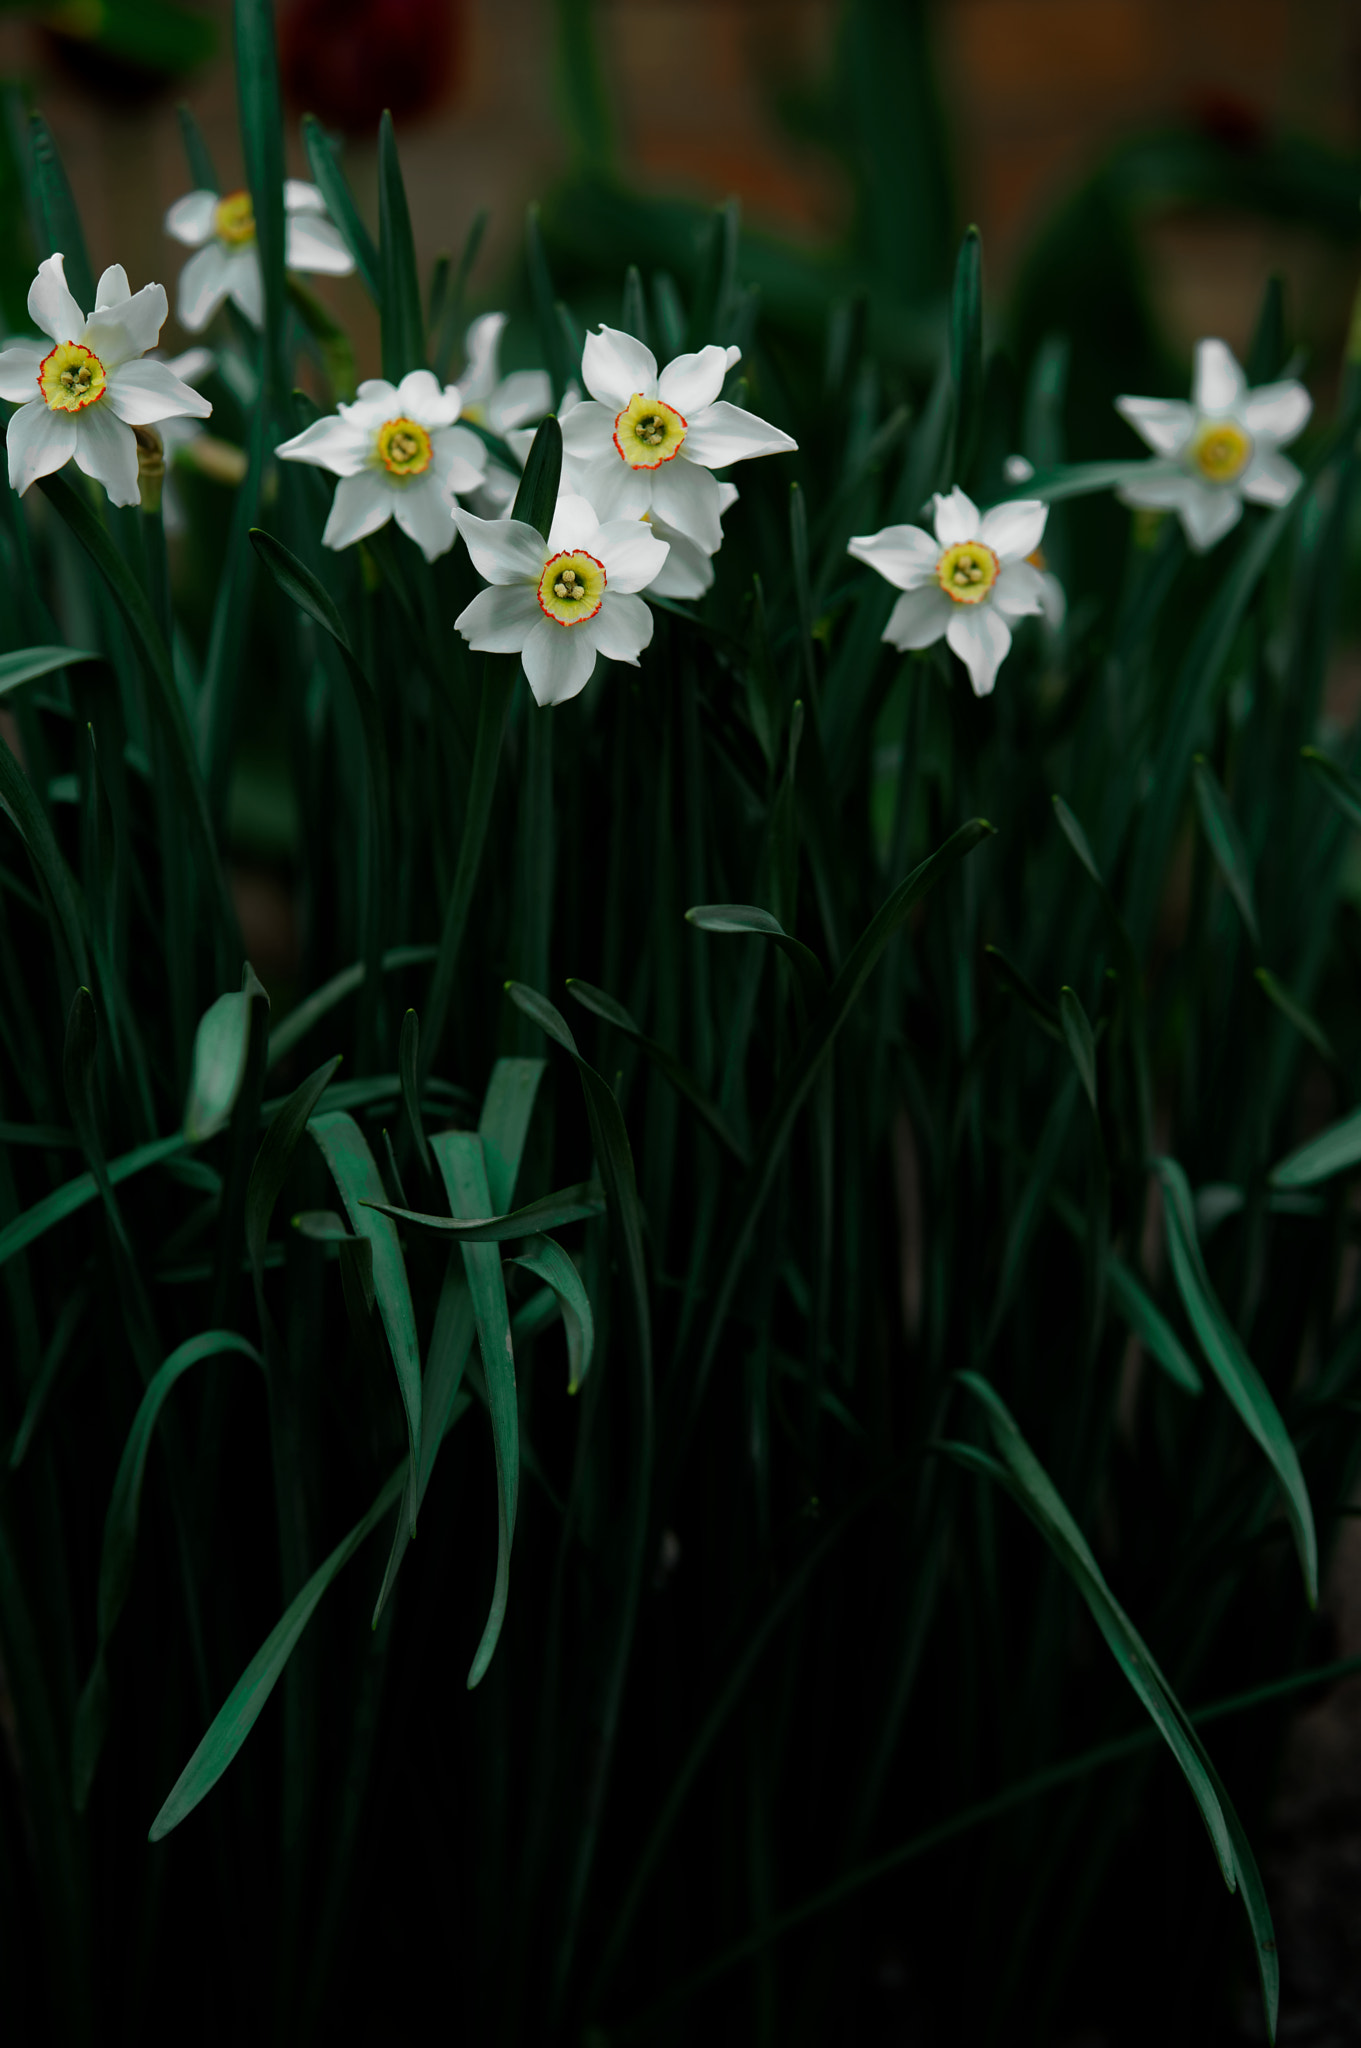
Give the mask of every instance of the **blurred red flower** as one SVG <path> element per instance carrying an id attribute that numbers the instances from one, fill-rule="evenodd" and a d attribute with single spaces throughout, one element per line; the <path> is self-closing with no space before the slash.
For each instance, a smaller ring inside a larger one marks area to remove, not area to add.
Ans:
<path id="1" fill-rule="evenodd" d="M 295 0 L 280 23 L 280 57 L 284 89 L 300 110 L 314 112 L 325 125 L 351 135 L 371 135 L 385 107 L 398 119 L 431 112 L 454 82 L 462 0 Z"/>

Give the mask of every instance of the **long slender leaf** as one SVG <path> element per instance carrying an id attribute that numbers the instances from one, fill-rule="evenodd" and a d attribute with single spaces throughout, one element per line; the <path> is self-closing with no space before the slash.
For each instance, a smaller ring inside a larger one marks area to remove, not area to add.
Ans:
<path id="1" fill-rule="evenodd" d="M 379 258 L 381 332 L 383 375 L 390 382 L 397 385 L 405 374 L 425 365 L 426 357 L 420 291 L 409 211 L 391 115 L 384 110 L 379 127 L 379 191 L 380 225 Z"/>

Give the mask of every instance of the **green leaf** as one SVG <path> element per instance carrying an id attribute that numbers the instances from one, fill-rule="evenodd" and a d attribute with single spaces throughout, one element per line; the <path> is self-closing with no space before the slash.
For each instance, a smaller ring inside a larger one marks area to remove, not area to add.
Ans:
<path id="1" fill-rule="evenodd" d="M 60 252 L 64 258 L 64 275 L 73 297 L 87 317 L 94 310 L 96 283 L 74 197 L 52 135 L 42 114 L 34 113 L 28 118 L 33 198 L 46 246 L 38 251 L 40 259 Z"/>
<path id="2" fill-rule="evenodd" d="M 512 1342 L 500 1255 L 489 1243 L 463 1241 L 461 1248 L 483 1363 L 496 1464 L 498 1511 L 498 1555 L 491 1609 L 467 1679 L 468 1689 L 475 1688 L 487 1671 L 500 1636 L 508 1600 L 510 1559 L 517 1511 L 520 1456 L 518 1410 Z M 455 1218 L 473 1218 L 490 1207 L 491 1199 L 480 1137 L 469 1132 L 444 1132 L 433 1138 L 432 1147 Z"/>
<path id="3" fill-rule="evenodd" d="M 403 1019 L 399 1048 L 398 1063 L 403 1102 L 422 1167 L 428 1175 L 431 1170 L 431 1155 L 425 1132 L 419 1097 L 418 1068 L 419 1022 L 416 1010 L 408 1008 Z"/>
<path id="4" fill-rule="evenodd" d="M 305 114 L 302 123 L 302 137 L 313 179 L 326 202 L 327 208 L 355 265 L 356 271 L 370 298 L 377 304 L 380 294 L 380 267 L 378 251 L 359 213 L 340 165 L 337 153 L 321 124 L 314 115 Z"/>
<path id="5" fill-rule="evenodd" d="M 1131 482 L 1147 482 L 1157 476 L 1179 474 L 1177 464 L 1144 458 L 1062 465 L 1036 470 L 1033 475 L 1003 492 L 999 502 L 1017 499 L 1038 499 L 1051 504 L 1082 496 L 1107 493 Z"/>
<path id="6" fill-rule="evenodd" d="M 1057 1042 L 1065 1042 L 1057 1008 L 1041 996 L 1021 970 L 996 945 L 988 944 L 983 949 L 992 961 L 1003 986 L 1018 998 L 1040 1028 Z"/>
<path id="7" fill-rule="evenodd" d="M 99 1191 L 93 1173 L 87 1172 L 64 1184 L 0 1228 L 0 1266 L 19 1253 L 57 1224 L 91 1201 Z M 155 1164 L 168 1161 L 187 1150 L 186 1139 L 178 1132 L 170 1136 L 157 1139 L 107 1164 L 108 1182 L 113 1186 Z"/>
<path id="8" fill-rule="evenodd" d="M 826 994 L 827 984 L 822 964 L 811 950 L 789 934 L 771 913 L 757 906 L 734 904 L 712 904 L 693 907 L 685 913 L 687 922 L 702 930 L 717 933 L 748 933 L 772 938 L 792 962 L 809 1007 L 814 1009 Z"/>
<path id="9" fill-rule="evenodd" d="M 1246 1352 L 1213 1291 L 1198 1245 L 1190 1189 L 1180 1165 L 1168 1157 L 1153 1161 L 1163 1189 L 1169 1252 L 1177 1287 L 1206 1360 L 1236 1412 L 1265 1455 L 1279 1483 L 1301 1566 L 1309 1607 L 1317 1605 L 1318 1579 L 1317 1542 L 1309 1497 L 1295 1448 L 1267 1387 Z"/>
<path id="10" fill-rule="evenodd" d="M 72 880 L 43 807 L 8 744 L 0 738 L 0 808 L 17 828 L 42 891 L 49 925 L 64 950 L 64 960 L 59 952 L 61 979 L 69 985 L 71 980 L 87 983 L 91 973 Z"/>
<path id="11" fill-rule="evenodd" d="M 410 372 L 426 365 L 426 357 L 420 289 L 410 217 L 391 114 L 385 110 L 380 120 L 378 173 L 380 224 L 379 248 L 380 308 L 383 376 L 394 385 Z"/>
<path id="12" fill-rule="evenodd" d="M 951 310 L 951 364 L 955 409 L 952 471 L 955 480 L 963 481 L 971 470 L 981 425 L 983 383 L 981 239 L 977 226 L 970 226 L 963 237 L 956 264 Z"/>
<path id="13" fill-rule="evenodd" d="M 494 1210 L 504 1214 L 513 1196 L 533 1108 L 548 1063 L 538 1058 L 508 1057 L 498 1059 L 491 1074 L 478 1124 L 489 1191 Z"/>
<path id="14" fill-rule="evenodd" d="M 1270 1001 L 1292 1025 L 1339 1075 L 1343 1070 L 1336 1051 L 1326 1033 L 1311 1014 L 1269 970 L 1259 966 L 1255 971 L 1255 979 Z"/>
<path id="15" fill-rule="evenodd" d="M 193 188 L 220 194 L 223 188 L 197 119 L 187 103 L 181 102 L 176 108 L 186 160 Z"/>
<path id="16" fill-rule="evenodd" d="M 555 408 L 560 406 L 566 388 L 578 374 L 579 364 L 572 362 L 568 354 L 565 338 L 556 310 L 557 301 L 543 243 L 539 206 L 536 201 L 528 206 L 526 218 L 526 257 L 531 303 L 537 330 L 540 355 L 549 374 Z"/>
<path id="17" fill-rule="evenodd" d="M 399 1498 L 408 1472 L 404 1465 L 392 1474 L 368 1511 L 315 1572 L 252 1659 L 182 1773 L 152 1824 L 148 1840 L 160 1841 L 191 1812 L 221 1778 L 241 1748 L 319 1602 L 337 1575 Z"/>
<path id="18" fill-rule="evenodd" d="M 228 1352 L 243 1354 L 263 1369 L 265 1362 L 257 1350 L 236 1332 L 212 1329 L 186 1341 L 170 1354 L 146 1387 L 124 1447 L 106 1516 L 98 1586 L 97 1615 L 98 1645 L 94 1665 L 77 1704 L 74 1729 L 72 1775 L 74 1804 L 78 1812 L 85 1809 L 106 1730 L 108 1697 L 107 1648 L 131 1587 L 144 1474 L 152 1439 L 162 1407 L 173 1386 L 193 1365 Z"/>
<path id="19" fill-rule="evenodd" d="M 309 1075 L 291 1094 L 273 1118 L 253 1162 L 244 1200 L 244 1235 L 263 1330 L 269 1335 L 263 1292 L 265 1250 L 271 1218 L 297 1146 L 320 1099 L 342 1062 L 339 1054 Z"/>
<path id="20" fill-rule="evenodd" d="M 0 697 L 28 682 L 75 664 L 104 659 L 99 653 L 57 647 L 33 647 L 0 656 Z"/>
<path id="21" fill-rule="evenodd" d="M 559 492 L 562 457 L 561 427 L 556 417 L 550 414 L 539 425 L 527 456 L 512 508 L 512 518 L 534 527 L 547 541 Z"/>
<path id="22" fill-rule="evenodd" d="M 285 1057 L 323 1017 L 363 986 L 366 976 L 365 963 L 359 961 L 342 970 L 295 1006 L 271 1032 L 267 1065 L 272 1066 Z M 386 973 L 429 963 L 435 959 L 438 949 L 432 945 L 390 947 L 381 956 L 381 970 Z"/>
<path id="23" fill-rule="evenodd" d="M 340 1111 L 314 1115 L 306 1126 L 326 1160 L 355 1234 L 368 1240 L 372 1252 L 374 1285 L 379 1311 L 387 1336 L 406 1415 L 413 1482 L 418 1468 L 421 1433 L 421 1385 L 419 1347 L 407 1273 L 396 1230 L 382 1209 L 383 1185 L 366 1140 L 351 1116 Z"/>
<path id="24" fill-rule="evenodd" d="M 1088 839 L 1079 821 L 1061 796 L 1056 793 L 1051 800 L 1057 822 L 1087 873 L 1100 889 L 1104 890 L 1105 884 Z"/>
<path id="25" fill-rule="evenodd" d="M 625 1008 L 607 994 L 576 978 L 569 978 L 566 985 L 573 997 L 587 1009 L 630 1037 L 701 1119 L 711 1134 L 740 1167 L 746 1168 L 751 1163 L 746 1149 L 731 1130 L 720 1110 L 689 1069 L 665 1047 L 643 1034 Z"/>
<path id="26" fill-rule="evenodd" d="M 1361 1109 L 1357 1109 L 1287 1155 L 1272 1169 L 1269 1178 L 1271 1185 L 1279 1190 L 1311 1187 L 1361 1163 Z"/>
<path id="27" fill-rule="evenodd" d="M 194 1043 L 191 1074 L 183 1124 L 184 1137 L 189 1144 L 201 1143 L 227 1125 L 246 1074 L 250 1043 L 251 1001 L 247 993 L 239 992 L 220 996 L 199 1021 Z"/>
<path id="28" fill-rule="evenodd" d="M 263 283 L 266 378 L 275 405 L 281 403 L 286 386 L 283 346 L 286 307 L 285 292 L 286 240 L 284 197 L 284 132 L 278 74 L 273 0 L 236 0 L 233 8 L 237 90 L 244 164 L 254 212 L 255 244 Z"/>
<path id="29" fill-rule="evenodd" d="M 1003 1462 L 999 1465 L 968 1446 L 946 1446 L 955 1458 L 974 1469 L 985 1471 L 1007 1490 L 1035 1524 L 1081 1594 L 1123 1673 L 1173 1754 L 1199 1807 L 1229 1890 L 1240 1886 L 1257 1953 L 1269 2034 L 1274 2038 L 1279 1996 L 1279 1968 L 1269 1907 L 1251 1848 L 1232 1803 L 1194 1727 L 1131 1621 L 1111 1592 L 1081 1532 L 999 1396 L 987 1382 L 969 1371 L 959 1379 L 984 1406 L 991 1436 Z"/>
<path id="30" fill-rule="evenodd" d="M 1097 1077 L 1095 1044 L 1090 1024 L 1080 1000 L 1071 988 L 1065 984 L 1060 991 L 1059 1010 L 1062 1030 L 1093 1112 L 1097 1113 Z"/>
<path id="31" fill-rule="evenodd" d="M 578 1183 L 508 1213 L 472 1219 L 412 1211 L 374 1200 L 371 1205 L 380 1215 L 433 1235 L 463 1243 L 486 1244 L 502 1242 L 561 1227 L 599 1215 L 606 1207 L 599 1182 Z"/>
<path id="32" fill-rule="evenodd" d="M 1238 908 L 1254 947 L 1260 949 L 1260 934 L 1253 895 L 1250 863 L 1226 796 L 1205 757 L 1197 754 L 1193 770 L 1193 787 L 1203 830 L 1217 866 Z"/>
<path id="33" fill-rule="evenodd" d="M 508 1263 L 519 1265 L 537 1276 L 551 1288 L 559 1303 L 567 1339 L 569 1358 L 568 1394 L 577 1393 L 589 1369 L 594 1346 L 594 1321 L 590 1303 L 576 1266 L 551 1237 L 541 1235 L 528 1240 Z"/>
<path id="34" fill-rule="evenodd" d="M 1321 751 L 1312 747 L 1304 747 L 1301 757 L 1309 770 L 1343 817 L 1356 829 L 1361 829 L 1361 785 L 1338 764 Z"/>
<path id="35" fill-rule="evenodd" d="M 1107 1257 L 1106 1274 L 1116 1306 L 1130 1327 L 1176 1385 L 1184 1392 L 1197 1396 L 1204 1390 L 1201 1376 L 1171 1327 L 1128 1267 L 1113 1253 Z"/>

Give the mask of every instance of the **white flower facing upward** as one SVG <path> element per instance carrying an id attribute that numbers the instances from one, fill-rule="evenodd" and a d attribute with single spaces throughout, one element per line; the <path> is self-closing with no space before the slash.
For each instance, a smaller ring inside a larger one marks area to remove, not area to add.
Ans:
<path id="1" fill-rule="evenodd" d="M 722 543 L 720 486 L 712 471 L 753 457 L 795 450 L 798 445 L 779 429 L 718 397 L 726 374 L 740 360 L 740 349 L 710 345 L 695 353 L 679 356 L 659 372 L 654 354 L 629 334 L 605 327 L 585 339 L 581 377 L 592 397 L 563 416 L 564 475 L 569 487 L 589 499 L 602 521 L 655 516 L 711 556 Z"/>
<path id="2" fill-rule="evenodd" d="M 901 525 L 849 541 L 848 553 L 867 563 L 903 593 L 893 610 L 882 638 L 900 649 L 921 649 L 943 637 L 967 668 L 975 695 L 989 695 L 1011 643 L 1011 619 L 1044 611 L 1045 601 L 1041 571 L 1028 559 L 1039 547 L 1047 516 L 1047 505 L 1037 500 L 1006 501 L 983 514 L 957 486 L 947 495 L 935 494 L 935 537 L 915 526 Z"/>
<path id="3" fill-rule="evenodd" d="M 176 201 L 165 214 L 165 230 L 181 244 L 195 251 L 180 273 L 177 295 L 177 318 L 189 333 L 203 329 L 228 297 L 256 328 L 263 325 L 263 286 L 256 241 L 256 229 L 250 192 L 241 189 L 225 195 L 199 188 Z M 354 270 L 354 262 L 326 211 L 321 191 L 304 181 L 287 179 L 284 186 L 286 267 L 297 272 L 344 275 Z"/>
<path id="4" fill-rule="evenodd" d="M 431 561 L 450 550 L 457 536 L 453 520 L 456 498 L 479 487 L 486 465 L 486 450 L 476 435 L 458 424 L 462 401 L 459 386 L 440 387 L 430 370 L 408 372 L 397 387 L 379 378 L 359 384 L 356 401 L 317 421 L 275 449 L 282 459 L 307 463 L 329 470 L 340 478 L 322 538 L 325 545 L 338 551 L 373 533 L 393 518 Z"/>
<path id="5" fill-rule="evenodd" d="M 1303 481 L 1297 466 L 1278 451 L 1300 434 L 1313 409 L 1309 394 L 1298 381 L 1284 380 L 1249 390 L 1242 368 L 1223 341 L 1208 338 L 1197 343 L 1192 402 L 1121 396 L 1115 407 L 1161 460 L 1148 464 L 1149 476 L 1122 485 L 1117 495 L 1130 506 L 1176 511 L 1193 549 L 1208 550 L 1240 521 L 1245 501 L 1275 506 L 1288 502 Z"/>
<path id="6" fill-rule="evenodd" d="M 557 705 L 577 695 L 589 680 L 597 657 L 634 664 L 653 636 L 652 613 L 636 593 L 650 585 L 665 562 L 668 550 L 638 518 L 601 523 L 589 502 L 570 494 L 558 498 L 547 542 L 530 524 L 515 520 L 485 520 L 463 510 L 456 516 L 475 568 L 491 587 L 481 591 L 455 620 L 456 627 L 475 650 L 519 655 L 532 692 L 539 706 Z"/>
<path id="7" fill-rule="evenodd" d="M 0 396 L 19 405 L 7 428 L 9 480 L 20 496 L 40 477 L 53 473 L 70 460 L 103 485 L 114 505 L 139 503 L 138 458 L 134 427 L 152 426 L 177 417 L 207 418 L 212 406 L 163 363 L 141 360 L 155 345 L 168 310 L 164 287 L 150 283 L 133 296 L 122 265 L 109 266 L 99 279 L 94 310 L 87 320 L 67 286 L 61 253 L 43 260 L 27 298 L 29 316 L 48 339 L 48 345 L 17 343 L 0 352 Z"/>

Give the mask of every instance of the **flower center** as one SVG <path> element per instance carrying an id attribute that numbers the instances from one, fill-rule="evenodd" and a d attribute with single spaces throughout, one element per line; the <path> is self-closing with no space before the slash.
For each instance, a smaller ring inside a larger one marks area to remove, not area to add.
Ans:
<path id="1" fill-rule="evenodd" d="M 38 376 L 39 387 L 49 409 L 71 413 L 78 412 L 103 397 L 107 381 L 105 369 L 99 358 L 85 344 L 62 342 L 56 345 L 40 364 Z"/>
<path id="2" fill-rule="evenodd" d="M 560 553 L 548 559 L 538 584 L 538 601 L 546 616 L 562 626 L 573 626 L 593 617 L 600 609 L 606 585 L 606 573 L 602 563 L 583 550 Z"/>
<path id="3" fill-rule="evenodd" d="M 225 196 L 218 201 L 214 214 L 214 231 L 219 240 L 233 247 L 254 242 L 256 233 L 251 195 L 248 190 L 240 190 Z"/>
<path id="4" fill-rule="evenodd" d="M 937 579 L 944 593 L 957 603 L 973 605 L 985 598 L 1000 571 L 997 555 L 981 541 L 973 540 L 950 547 L 941 555 L 936 568 Z"/>
<path id="5" fill-rule="evenodd" d="M 379 458 L 389 473 L 398 477 L 412 477 L 423 473 L 431 463 L 433 451 L 430 435 L 422 425 L 408 418 L 399 417 L 385 423 L 378 431 L 376 449 Z"/>
<path id="6" fill-rule="evenodd" d="M 1204 421 L 1194 434 L 1191 450 L 1193 460 L 1204 476 L 1213 483 L 1229 483 L 1239 476 L 1249 460 L 1252 450 L 1251 439 L 1241 426 L 1231 420 Z"/>
<path id="7" fill-rule="evenodd" d="M 636 393 L 616 417 L 613 437 L 618 452 L 625 463 L 636 469 L 653 469 L 674 458 L 686 437 L 687 422 L 678 411 L 658 399 Z"/>

